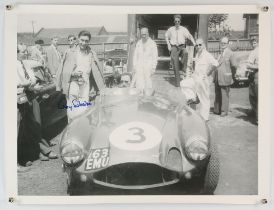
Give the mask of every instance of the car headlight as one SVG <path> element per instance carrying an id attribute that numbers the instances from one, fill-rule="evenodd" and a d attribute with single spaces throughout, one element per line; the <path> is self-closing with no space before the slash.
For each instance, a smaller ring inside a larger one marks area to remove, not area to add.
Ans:
<path id="1" fill-rule="evenodd" d="M 185 148 L 186 153 L 189 158 L 196 161 L 203 160 L 207 157 L 208 153 L 208 145 L 207 141 L 204 137 L 200 136 L 193 136 L 189 138 L 186 143 Z"/>
<path id="2" fill-rule="evenodd" d="M 70 164 L 75 164 L 81 161 L 84 157 L 84 153 L 82 145 L 81 145 L 77 143 L 73 142 L 74 143 L 69 143 L 65 144 L 61 150 L 61 157 L 65 163 Z"/>

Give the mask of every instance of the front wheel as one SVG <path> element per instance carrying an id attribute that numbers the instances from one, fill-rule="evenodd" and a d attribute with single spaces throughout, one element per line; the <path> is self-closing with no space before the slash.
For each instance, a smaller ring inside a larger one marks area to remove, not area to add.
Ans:
<path id="1" fill-rule="evenodd" d="M 71 174 L 67 174 L 67 194 L 72 196 L 83 195 L 92 195 L 93 191 L 93 185 L 91 183 L 87 182 L 82 182 L 78 176 L 74 176 L 73 173 L 69 173 Z"/>
<path id="2" fill-rule="evenodd" d="M 67 194 L 70 195 L 79 195 L 79 190 L 77 190 L 79 186 L 80 182 L 76 180 L 73 179 L 71 175 L 72 174 L 67 174 Z"/>
<path id="3" fill-rule="evenodd" d="M 220 171 L 220 166 L 218 154 L 215 145 L 212 145 L 211 154 L 208 165 L 207 166 L 204 179 L 204 185 L 203 194 L 213 194 L 218 184 Z"/>

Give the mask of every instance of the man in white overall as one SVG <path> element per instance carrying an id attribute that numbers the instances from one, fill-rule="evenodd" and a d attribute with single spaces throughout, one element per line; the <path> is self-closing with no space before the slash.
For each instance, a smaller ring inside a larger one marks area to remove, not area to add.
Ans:
<path id="1" fill-rule="evenodd" d="M 194 59 L 195 63 L 195 70 L 192 76 L 192 78 L 194 82 L 194 90 L 196 93 L 200 101 L 200 103 L 197 108 L 197 111 L 203 118 L 206 122 L 209 118 L 210 106 L 210 77 L 209 77 L 213 71 L 219 65 L 217 60 L 205 49 L 205 47 L 204 43 L 202 39 L 197 39 L 196 41 L 197 53 Z M 187 81 L 188 80 L 183 80 L 182 82 L 181 80 L 181 84 L 182 90 Z"/>
<path id="2" fill-rule="evenodd" d="M 195 65 L 195 70 L 193 76 L 195 83 L 195 87 L 197 95 L 200 101 L 200 103 L 198 107 L 198 113 L 207 121 L 209 117 L 210 105 L 210 77 L 209 77 L 214 69 L 219 65 L 217 60 L 206 50 L 204 43 L 202 39 L 198 39 L 196 42 L 197 49 L 197 53 L 195 59 L 194 57 Z"/>
<path id="3" fill-rule="evenodd" d="M 156 43 L 149 37 L 148 28 L 142 28 L 141 31 L 141 38 L 142 39 L 137 42 L 134 54 L 133 61 L 133 66 L 135 74 L 132 83 L 132 85 L 134 85 L 143 92 L 147 90 L 152 89 L 152 81 L 151 76 L 155 73 L 157 62 L 158 56 L 158 52 Z"/>

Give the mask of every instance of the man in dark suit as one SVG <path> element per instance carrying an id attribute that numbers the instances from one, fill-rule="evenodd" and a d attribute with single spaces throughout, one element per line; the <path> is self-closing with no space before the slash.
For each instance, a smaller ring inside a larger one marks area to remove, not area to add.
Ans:
<path id="1" fill-rule="evenodd" d="M 221 54 L 220 55 L 218 60 L 219 64 L 215 73 L 215 79 L 214 77 L 215 87 L 215 92 L 214 113 L 220 115 L 222 116 L 220 117 L 224 117 L 228 115 L 229 107 L 229 98 L 230 86 L 231 86 L 233 82 L 232 75 L 232 68 L 234 68 L 234 58 L 233 53 L 228 47 L 229 43 L 229 39 L 227 37 L 223 37 L 220 41 Z"/>
<path id="2" fill-rule="evenodd" d="M 61 54 L 58 49 L 57 47 L 58 45 L 58 39 L 57 37 L 53 37 L 51 40 L 51 44 L 46 50 L 46 65 L 48 68 L 53 77 L 55 78 L 56 74 L 56 73 L 58 69 L 61 64 Z"/>

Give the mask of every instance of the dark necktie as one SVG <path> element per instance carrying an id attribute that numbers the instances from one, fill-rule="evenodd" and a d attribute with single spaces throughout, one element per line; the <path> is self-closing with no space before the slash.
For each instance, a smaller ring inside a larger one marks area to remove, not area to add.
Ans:
<path id="1" fill-rule="evenodd" d="M 222 61 L 224 52 L 225 51 L 221 51 L 220 58 L 219 56 L 218 62 L 220 63 Z"/>
<path id="2" fill-rule="evenodd" d="M 23 70 L 24 70 L 25 77 L 26 79 L 30 79 L 30 77 L 26 70 L 26 69 L 21 59 L 20 63 L 21 62 Z"/>
<path id="3" fill-rule="evenodd" d="M 178 30 L 176 30 L 176 46 L 179 46 L 178 35 Z"/>

